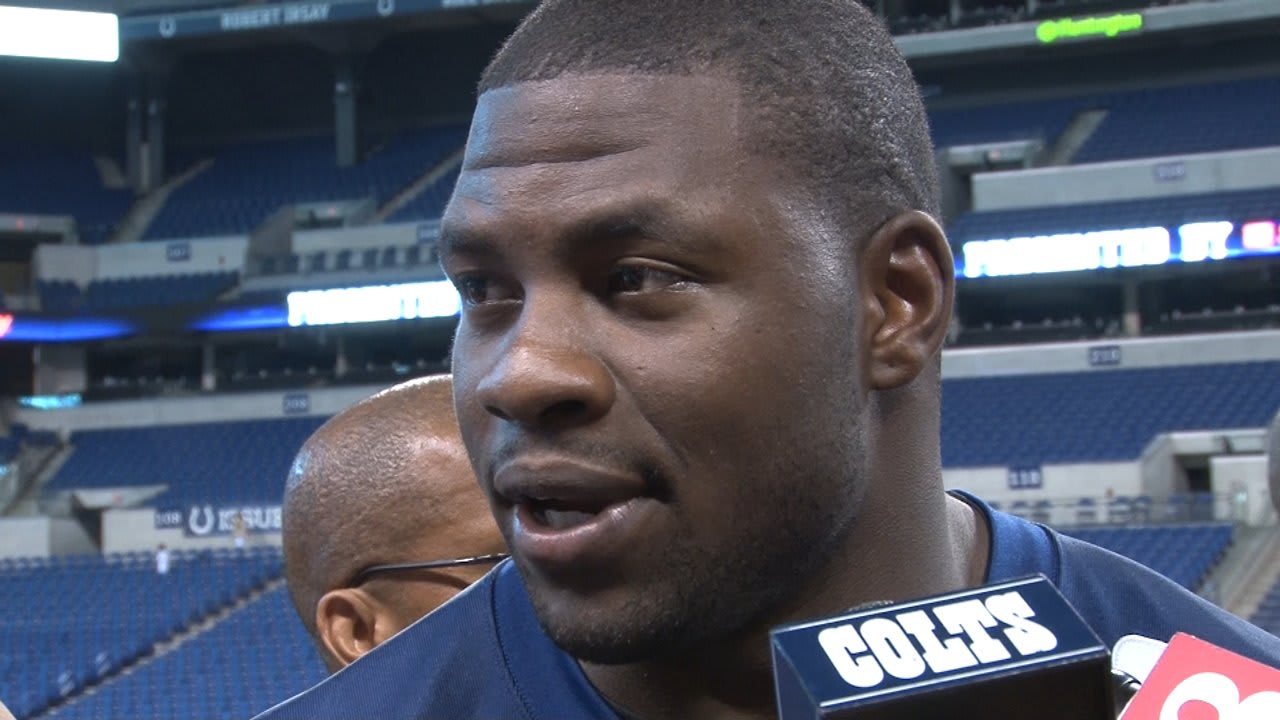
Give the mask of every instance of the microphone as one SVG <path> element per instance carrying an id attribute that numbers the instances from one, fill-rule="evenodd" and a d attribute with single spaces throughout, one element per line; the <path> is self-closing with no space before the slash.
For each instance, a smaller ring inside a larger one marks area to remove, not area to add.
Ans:
<path id="1" fill-rule="evenodd" d="M 1139 690 L 1120 716 L 1120 720 L 1178 720 L 1184 707 L 1202 706 L 1199 717 L 1209 717 L 1202 708 L 1209 707 L 1220 720 L 1275 720 L 1280 717 L 1280 671 L 1221 648 L 1187 634 L 1177 633 L 1157 659 L 1147 665 L 1150 669 Z M 1122 652 L 1119 642 L 1116 649 L 1117 658 Z M 1145 640 L 1156 645 L 1164 645 L 1156 641 Z"/>
<path id="2" fill-rule="evenodd" d="M 1114 720 L 1116 712 L 1109 650 L 1048 579 L 1038 575 L 968 590 L 874 608 L 851 611 L 837 617 L 775 628 L 770 635 L 779 720 L 870 720 L 980 718 L 1008 720 Z"/>
<path id="3" fill-rule="evenodd" d="M 1112 650 L 1112 673 L 1116 688 L 1117 718 L 1146 680 L 1169 644 L 1154 639 L 1138 635 L 1127 635 L 1120 638 Z"/>

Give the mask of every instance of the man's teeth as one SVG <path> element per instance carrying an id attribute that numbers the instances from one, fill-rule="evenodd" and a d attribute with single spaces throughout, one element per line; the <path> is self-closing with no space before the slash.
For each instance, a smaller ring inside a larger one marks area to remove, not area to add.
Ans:
<path id="1" fill-rule="evenodd" d="M 594 513 L 575 510 L 560 510 L 544 508 L 539 514 L 541 520 L 550 528 L 560 530 L 573 528 L 586 523 L 595 517 Z"/>

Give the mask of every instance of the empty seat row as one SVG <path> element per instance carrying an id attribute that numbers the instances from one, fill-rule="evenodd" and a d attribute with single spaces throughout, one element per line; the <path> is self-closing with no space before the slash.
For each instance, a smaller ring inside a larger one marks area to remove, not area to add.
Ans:
<path id="1" fill-rule="evenodd" d="M 1130 460 L 1139 457 L 1146 445 L 1163 432 L 1264 427 L 1280 408 L 1280 361 L 994 377 L 949 379 L 943 382 L 942 450 L 944 467 L 1034 467 L 1054 463 Z"/>
<path id="2" fill-rule="evenodd" d="M 89 555 L 66 558 L 12 559 L 0 564 L 0 597 L 4 597 L 6 613 L 0 620 L 0 696 L 19 719 L 31 716 L 151 653 L 156 642 L 166 640 L 234 603 L 282 574 L 282 562 L 278 548 L 216 553 L 205 551 L 174 552 L 168 574 L 158 574 L 153 554 Z"/>
<path id="3" fill-rule="evenodd" d="M 237 283 L 239 277 L 237 272 L 214 272 L 148 277 L 94 280 L 83 293 L 73 281 L 38 281 L 42 310 L 56 313 L 93 312 L 211 301 Z"/>
<path id="4" fill-rule="evenodd" d="M 303 418 L 206 423 L 142 428 L 87 430 L 77 432 L 70 437 L 74 452 L 45 487 L 47 492 L 75 489 L 164 484 L 170 488 L 154 502 L 183 508 L 191 505 L 272 505 L 280 502 L 289 465 L 305 439 L 323 422 L 324 418 Z"/>
<path id="5" fill-rule="evenodd" d="M 181 720 L 197 718 L 237 720 L 250 717 L 319 682 L 326 674 L 315 648 L 298 619 L 284 588 L 275 589 L 262 595 L 198 637 L 128 675 L 102 687 L 99 691 L 60 708 L 52 717 L 85 720 L 104 720 L 125 717 L 141 720 Z"/>
<path id="6" fill-rule="evenodd" d="M 1104 111 L 1103 120 L 1072 159 L 1075 164 L 1274 146 L 1280 145 L 1280 125 L 1273 121 L 1280 112 L 1280 78 L 1275 76 L 1206 83 L 1190 84 L 981 105 L 967 108 L 945 107 L 930 111 L 933 138 L 938 147 L 1022 140 L 1039 140 L 1051 148 L 1078 114 L 1088 111 Z"/>
<path id="7" fill-rule="evenodd" d="M 249 233 L 281 207 L 302 203 L 371 198 L 378 204 L 386 203 L 463 144 L 466 129 L 455 125 L 424 129 L 404 134 L 371 153 L 355 166 L 339 167 L 335 161 L 333 136 L 322 136 L 229 144 L 209 150 L 214 164 L 174 192 L 144 234 L 147 240 Z"/>

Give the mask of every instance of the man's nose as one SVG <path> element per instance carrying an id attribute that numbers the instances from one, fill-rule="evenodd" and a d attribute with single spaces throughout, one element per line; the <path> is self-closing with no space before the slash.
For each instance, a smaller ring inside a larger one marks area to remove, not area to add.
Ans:
<path id="1" fill-rule="evenodd" d="M 477 385 L 477 397 L 489 413 L 529 429 L 552 430 L 591 423 L 608 413 L 616 397 L 615 380 L 608 367 L 595 352 L 582 325 L 584 320 L 573 313 L 537 309 L 527 305 L 520 321 L 512 330 L 513 334 L 490 371 L 485 374 Z"/>

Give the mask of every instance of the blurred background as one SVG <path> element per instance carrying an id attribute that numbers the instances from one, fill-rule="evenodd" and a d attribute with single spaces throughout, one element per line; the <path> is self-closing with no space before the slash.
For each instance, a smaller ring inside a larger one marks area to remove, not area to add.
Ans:
<path id="1" fill-rule="evenodd" d="M 309 687 L 324 674 L 284 592 L 279 547 L 281 489 L 289 462 L 310 431 L 345 406 L 397 381 L 445 371 L 458 306 L 435 261 L 438 218 L 456 179 L 479 71 L 532 3 L 470 0 L 341 0 L 277 3 L 142 0 L 22 4 L 116 13 L 105 62 L 0 56 L 0 608 L 0 697 L 19 718 L 244 718 Z M 1268 475 L 1267 446 L 1280 443 L 1280 1 L 1274 0 L 868 0 L 893 31 L 927 98 L 945 194 L 945 222 L 958 264 L 957 314 L 944 357 L 943 456 L 946 484 L 1129 556 L 1273 632 L 1280 632 L 1280 538 Z M 87 50 L 89 41 L 53 29 L 44 46 Z M 161 542 L 173 551 L 171 571 L 158 574 L 154 555 Z M 244 548 L 232 542 L 237 513 L 249 536 Z"/>

